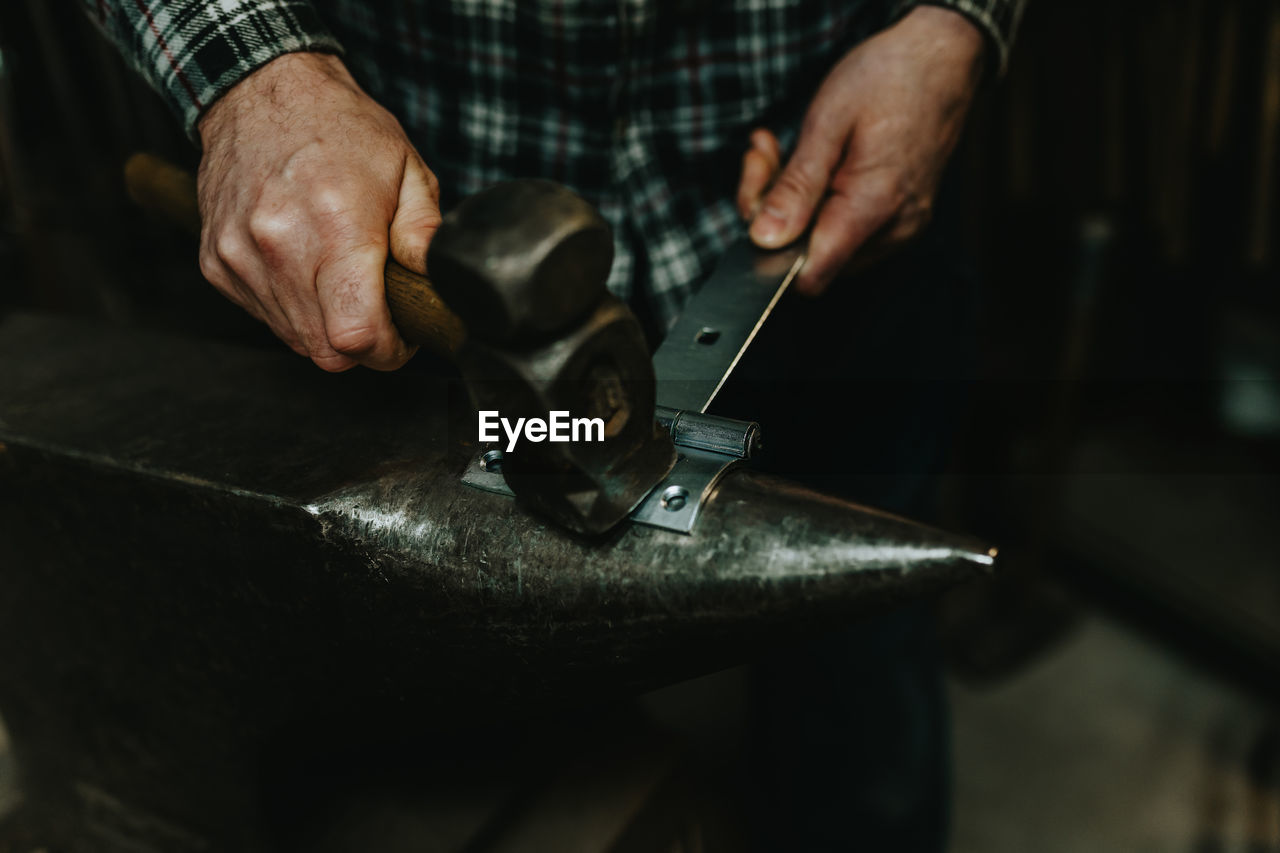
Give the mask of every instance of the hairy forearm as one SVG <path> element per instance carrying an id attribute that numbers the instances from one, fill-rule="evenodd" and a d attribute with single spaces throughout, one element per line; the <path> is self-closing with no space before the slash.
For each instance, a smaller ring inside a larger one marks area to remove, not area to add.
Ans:
<path id="1" fill-rule="evenodd" d="M 997 75 L 1005 70 L 1026 0 L 897 0 L 892 20 L 898 20 L 918 8 L 925 6 L 934 6 L 951 10 L 966 19 L 985 40 L 988 65 Z"/>

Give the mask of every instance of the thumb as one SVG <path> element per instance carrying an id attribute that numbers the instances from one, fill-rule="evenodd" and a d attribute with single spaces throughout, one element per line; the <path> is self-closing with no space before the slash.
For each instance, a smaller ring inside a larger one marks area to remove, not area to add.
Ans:
<path id="1" fill-rule="evenodd" d="M 841 153 L 841 140 L 828 137 L 819 130 L 807 126 L 802 132 L 795 151 L 762 203 L 749 232 L 752 239 L 763 248 L 776 248 L 794 241 L 806 228 L 818 204 L 824 196 Z"/>
<path id="2" fill-rule="evenodd" d="M 400 265 L 420 274 L 426 274 L 426 254 L 429 243 L 441 223 L 438 181 L 418 156 L 414 155 L 407 158 L 401 184 L 397 208 L 390 226 L 390 248 L 392 256 Z"/>

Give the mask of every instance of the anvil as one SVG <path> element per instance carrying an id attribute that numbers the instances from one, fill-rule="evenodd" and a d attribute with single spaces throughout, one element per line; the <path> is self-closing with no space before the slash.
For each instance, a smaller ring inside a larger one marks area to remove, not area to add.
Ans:
<path id="1" fill-rule="evenodd" d="M 574 536 L 523 511 L 511 500 L 464 485 L 459 475 L 475 453 L 473 412 L 449 375 L 324 374 L 292 356 L 55 317 L 9 315 L 0 326 L 0 705 L 32 802 L 60 803 L 79 814 L 104 797 L 146 826 L 180 826 L 227 849 L 251 849 L 235 832 L 251 833 L 279 740 L 324 729 L 352 739 L 394 732 L 443 737 L 461 720 L 494 720 L 632 693 L 742 662 L 799 634 L 833 626 L 990 571 L 994 553 L 982 544 L 739 468 L 727 473 L 702 505 L 700 522 L 691 534 L 626 524 L 600 540 Z M 210 849 L 171 841 L 157 849 Z"/>

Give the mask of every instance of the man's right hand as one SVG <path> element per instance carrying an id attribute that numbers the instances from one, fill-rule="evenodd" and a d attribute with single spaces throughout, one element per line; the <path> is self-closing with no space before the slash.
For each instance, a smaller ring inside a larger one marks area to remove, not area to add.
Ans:
<path id="1" fill-rule="evenodd" d="M 387 371 L 401 366 L 414 352 L 394 328 L 385 298 L 383 272 L 388 251 L 402 266 L 424 274 L 427 245 L 440 223 L 437 182 L 394 117 L 362 92 L 337 56 L 295 52 L 277 58 L 237 84 L 210 108 L 197 125 L 205 148 L 199 171 L 199 198 L 203 224 L 200 259 L 202 273 L 223 294 L 269 326 L 290 347 L 328 371 L 341 371 L 358 364 Z"/>

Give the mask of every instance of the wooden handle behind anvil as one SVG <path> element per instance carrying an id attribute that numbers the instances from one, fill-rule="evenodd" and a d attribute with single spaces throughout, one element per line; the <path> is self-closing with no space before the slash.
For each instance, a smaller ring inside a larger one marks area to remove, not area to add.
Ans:
<path id="1" fill-rule="evenodd" d="M 384 275 L 386 296 L 393 320 L 403 338 L 445 356 L 454 356 L 467 335 L 462 320 L 445 305 L 428 279 L 403 267 L 388 257 Z M 130 195 L 139 205 L 164 215 L 198 237 L 201 225 L 195 176 L 185 170 L 153 155 L 138 153 L 129 158 L 125 166 L 125 182 Z"/>

